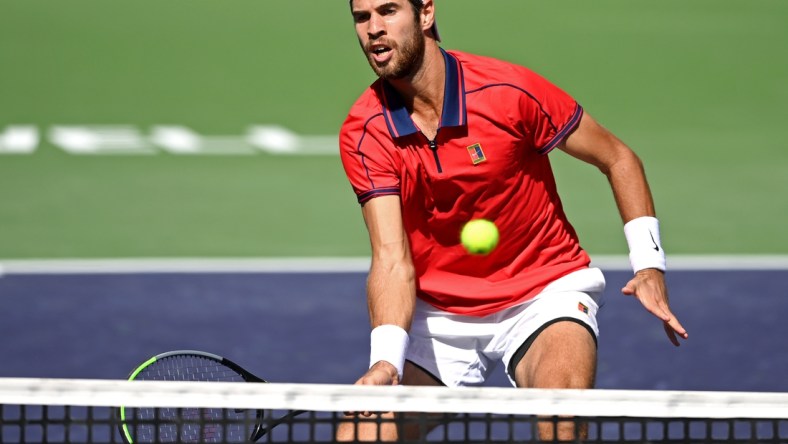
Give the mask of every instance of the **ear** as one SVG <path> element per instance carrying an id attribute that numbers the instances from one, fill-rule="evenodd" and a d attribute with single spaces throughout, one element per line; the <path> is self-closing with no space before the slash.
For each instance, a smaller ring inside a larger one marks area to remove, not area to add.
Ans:
<path id="1" fill-rule="evenodd" d="M 421 19 L 422 29 L 425 31 L 430 30 L 433 26 L 435 22 L 435 6 L 433 0 L 423 0 L 423 4 L 421 10 Z"/>

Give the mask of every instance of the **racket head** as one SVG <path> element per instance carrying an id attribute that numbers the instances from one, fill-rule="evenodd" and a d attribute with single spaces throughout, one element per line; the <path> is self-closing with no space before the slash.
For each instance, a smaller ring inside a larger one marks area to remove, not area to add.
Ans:
<path id="1" fill-rule="evenodd" d="M 249 442 L 263 430 L 264 410 L 223 409 L 215 408 L 136 408 L 120 406 L 118 410 L 120 436 L 127 443 L 164 442 Z M 129 375 L 128 380 L 169 381 L 238 382 L 267 382 L 235 363 L 218 355 L 196 350 L 176 350 L 156 355 L 135 368 Z"/>

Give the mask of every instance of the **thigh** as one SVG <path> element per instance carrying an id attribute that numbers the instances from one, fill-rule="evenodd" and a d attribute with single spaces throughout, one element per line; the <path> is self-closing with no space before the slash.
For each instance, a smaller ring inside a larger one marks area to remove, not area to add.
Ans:
<path id="1" fill-rule="evenodd" d="M 541 388 L 577 388 L 581 389 L 592 388 L 595 382 L 597 351 L 595 338 L 586 326 L 572 320 L 562 320 L 549 325 L 534 338 L 528 350 L 515 368 L 514 379 L 518 387 Z"/>
<path id="2" fill-rule="evenodd" d="M 563 320 L 551 324 L 538 334 L 520 362 L 516 365 L 514 378 L 518 387 L 573 389 L 588 389 L 594 386 L 596 367 L 596 344 L 593 334 L 588 327 L 573 320 Z M 551 442 L 555 440 L 568 441 L 587 438 L 588 432 L 585 422 L 577 422 L 571 418 L 551 418 L 550 420 L 538 421 L 537 428 L 540 439 Z"/>
<path id="3" fill-rule="evenodd" d="M 419 414 L 411 414 L 405 413 L 400 415 L 403 425 L 397 428 L 396 434 L 399 439 L 412 440 L 417 440 L 423 438 L 429 431 L 445 422 L 446 415 L 440 413 L 431 415 Z M 444 384 L 433 375 L 422 368 L 407 360 L 405 364 L 402 384 L 410 386 L 444 386 Z"/>
<path id="4" fill-rule="evenodd" d="M 549 285 L 543 292 L 523 306 L 522 311 L 516 312 L 514 324 L 507 330 L 506 349 L 503 358 L 507 374 L 513 385 L 527 387 L 535 386 L 535 381 L 545 381 L 536 372 L 539 368 L 556 366 L 557 375 L 562 375 L 561 366 L 570 365 L 572 359 L 576 359 L 581 363 L 593 360 L 592 377 L 596 367 L 596 339 L 599 334 L 599 329 L 596 318 L 604 285 L 604 277 L 598 269 L 586 269 L 568 275 Z M 528 378 L 523 379 L 521 363 L 528 353 Z M 557 359 L 554 363 L 542 362 L 544 359 Z M 521 368 L 520 372 L 515 372 L 516 366 Z M 515 373 L 521 373 L 519 379 Z"/>

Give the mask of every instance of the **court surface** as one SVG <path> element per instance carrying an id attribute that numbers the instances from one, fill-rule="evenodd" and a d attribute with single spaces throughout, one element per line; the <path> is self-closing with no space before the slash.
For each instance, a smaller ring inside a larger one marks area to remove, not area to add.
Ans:
<path id="1" fill-rule="evenodd" d="M 0 377 L 125 378 L 131 369 L 153 354 L 174 349 L 198 349 L 225 355 L 271 382 L 351 383 L 365 369 L 368 353 L 368 332 L 363 272 L 337 273 L 274 273 L 7 275 L 0 279 Z M 674 271 L 668 274 L 673 307 L 691 336 L 679 349 L 670 345 L 658 321 L 645 312 L 634 299 L 622 296 L 619 291 L 631 274 L 624 271 L 606 271 L 608 286 L 600 316 L 601 331 L 598 380 L 599 388 L 695 390 L 788 391 L 788 325 L 785 321 L 788 270 L 754 271 L 716 270 L 708 271 Z M 500 367 L 490 385 L 506 385 Z"/>

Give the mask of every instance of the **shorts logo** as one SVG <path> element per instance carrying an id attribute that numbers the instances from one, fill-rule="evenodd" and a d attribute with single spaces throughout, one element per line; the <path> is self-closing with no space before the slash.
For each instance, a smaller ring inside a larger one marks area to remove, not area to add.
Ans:
<path id="1" fill-rule="evenodd" d="M 578 304 L 578 310 L 586 314 L 588 314 L 589 310 L 587 306 L 580 302 Z"/>
<path id="2" fill-rule="evenodd" d="M 473 164 L 476 165 L 487 160 L 480 144 L 477 143 L 467 147 L 469 153 Z"/>

